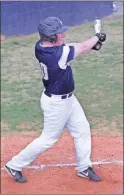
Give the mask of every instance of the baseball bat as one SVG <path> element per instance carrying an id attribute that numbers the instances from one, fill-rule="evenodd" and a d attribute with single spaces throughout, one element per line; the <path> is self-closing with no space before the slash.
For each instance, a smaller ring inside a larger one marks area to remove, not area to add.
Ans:
<path id="1" fill-rule="evenodd" d="M 96 19 L 94 22 L 95 34 L 96 32 L 96 34 L 101 32 L 101 20 L 100 19 Z M 99 50 L 101 48 L 101 44 L 98 42 L 96 45 L 97 50 Z"/>

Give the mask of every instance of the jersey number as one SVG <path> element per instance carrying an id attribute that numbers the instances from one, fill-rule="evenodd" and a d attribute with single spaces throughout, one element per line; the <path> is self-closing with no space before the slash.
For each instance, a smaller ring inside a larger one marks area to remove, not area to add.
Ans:
<path id="1" fill-rule="evenodd" d="M 44 80 L 48 80 L 49 79 L 48 75 L 47 66 L 45 64 L 41 63 L 40 64 L 40 65 L 42 72 Z"/>

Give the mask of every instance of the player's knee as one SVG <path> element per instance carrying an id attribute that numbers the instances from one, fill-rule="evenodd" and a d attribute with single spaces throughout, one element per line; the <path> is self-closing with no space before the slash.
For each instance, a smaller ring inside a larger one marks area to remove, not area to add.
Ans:
<path id="1" fill-rule="evenodd" d="M 89 137 L 91 133 L 90 132 L 90 125 L 88 121 L 87 121 L 83 123 L 82 124 L 82 125 L 80 129 L 80 134 L 79 132 L 80 136 L 81 137 Z"/>
<path id="2" fill-rule="evenodd" d="M 57 138 L 53 138 L 49 140 L 48 140 L 46 144 L 47 144 L 48 147 L 52 147 L 58 140 Z"/>
<path id="3" fill-rule="evenodd" d="M 90 130 L 90 125 L 88 121 L 86 121 L 86 124 L 85 124 L 88 129 Z"/>
<path id="4" fill-rule="evenodd" d="M 44 143 L 45 147 L 47 147 L 48 148 L 53 146 L 58 140 L 60 138 L 54 137 L 50 137 L 45 135 L 41 135 L 39 138 L 40 141 L 43 146 Z"/>
<path id="5" fill-rule="evenodd" d="M 81 121 L 80 126 L 82 129 L 86 129 L 88 132 L 90 129 L 90 125 L 88 121 L 87 120 L 85 121 Z"/>
<path id="6" fill-rule="evenodd" d="M 83 125 L 83 126 L 87 133 L 88 132 L 89 134 L 90 130 L 90 125 L 88 121 L 86 121 Z"/>

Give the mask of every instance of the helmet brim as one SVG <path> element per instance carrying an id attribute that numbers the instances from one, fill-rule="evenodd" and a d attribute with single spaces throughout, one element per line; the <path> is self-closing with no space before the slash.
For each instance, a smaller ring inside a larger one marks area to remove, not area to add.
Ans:
<path id="1" fill-rule="evenodd" d="M 65 32 L 70 28 L 67 26 L 63 26 L 57 30 L 56 33 L 56 34 L 60 34 Z"/>

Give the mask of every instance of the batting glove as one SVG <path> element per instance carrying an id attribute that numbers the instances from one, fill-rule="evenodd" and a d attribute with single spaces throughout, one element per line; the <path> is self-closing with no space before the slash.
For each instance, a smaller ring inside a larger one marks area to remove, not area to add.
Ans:
<path id="1" fill-rule="evenodd" d="M 101 49 L 102 45 L 102 44 L 99 40 L 92 48 L 92 50 L 96 50 L 97 51 Z"/>
<path id="2" fill-rule="evenodd" d="M 94 35 L 98 37 L 99 41 L 104 42 L 106 39 L 106 34 L 104 33 L 96 33 L 98 34 Z"/>

